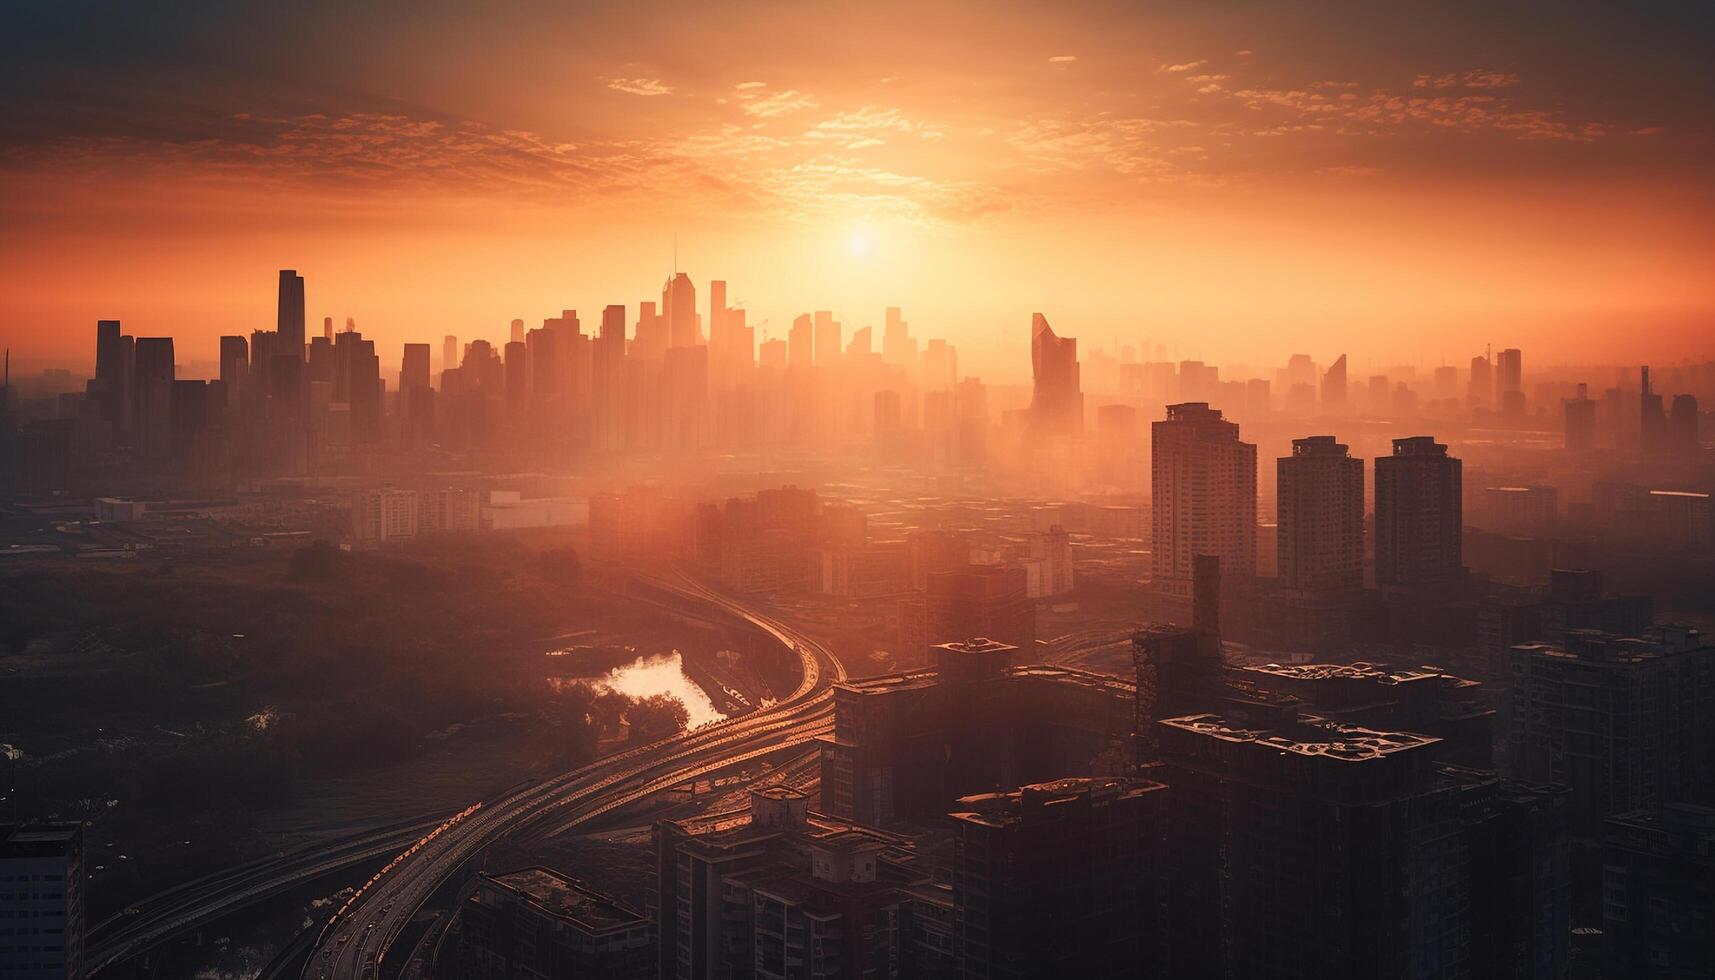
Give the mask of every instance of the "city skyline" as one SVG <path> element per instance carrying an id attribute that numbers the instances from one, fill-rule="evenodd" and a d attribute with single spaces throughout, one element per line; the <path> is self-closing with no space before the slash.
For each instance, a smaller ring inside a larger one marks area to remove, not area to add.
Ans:
<path id="1" fill-rule="evenodd" d="M 861 327 L 889 304 L 914 309 L 921 326 L 959 346 L 975 372 L 992 374 L 1030 340 L 1019 318 L 1044 307 L 1089 350 L 1149 340 L 1188 358 L 1227 362 L 1338 348 L 1360 362 L 1447 363 L 1490 340 L 1541 348 L 1552 337 L 1572 362 L 1618 358 L 1635 340 L 1616 327 L 1647 325 L 1651 347 L 1633 360 L 1697 356 L 1715 301 L 1703 269 L 1710 265 L 1709 72 L 1695 15 L 1654 4 L 1549 22 L 1485 7 L 1439 8 L 1436 22 L 1353 4 L 1309 12 L 1264 3 L 1238 11 L 929 4 L 909 10 L 739 4 L 697 9 L 603 8 L 576 16 L 518 9 L 486 17 L 353 15 L 309 8 L 291 28 L 257 9 L 200 8 L 195 31 L 121 7 L 17 7 L 8 12 L 8 124 L 0 133 L 6 235 L 0 277 L 0 331 L 22 364 L 69 359 L 79 323 L 116 315 L 194 347 L 249 328 L 267 288 L 250 270 L 288 264 L 311 274 L 310 314 L 353 317 L 385 345 L 450 333 L 502 341 L 510 318 L 649 295 L 674 267 L 722 274 L 775 338 L 800 309 L 827 309 Z M 953 31 L 973 41 L 962 54 L 928 42 Z M 761 37 L 782 45 L 761 59 L 741 55 Z"/>

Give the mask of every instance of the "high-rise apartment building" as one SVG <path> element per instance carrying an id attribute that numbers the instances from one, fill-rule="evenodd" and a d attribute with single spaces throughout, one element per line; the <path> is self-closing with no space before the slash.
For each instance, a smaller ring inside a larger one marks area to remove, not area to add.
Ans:
<path id="1" fill-rule="evenodd" d="M 1256 446 L 1239 440 L 1239 427 L 1203 402 L 1168 405 L 1166 420 L 1152 423 L 1152 588 L 1164 595 L 1186 597 L 1190 596 L 1196 555 L 1209 555 L 1219 559 L 1223 578 L 1235 582 L 1247 582 L 1255 572 L 1257 509 Z"/>
<path id="2" fill-rule="evenodd" d="M 1457 586 L 1464 578 L 1462 547 L 1462 461 L 1447 454 L 1447 447 L 1428 435 L 1393 440 L 1393 455 L 1375 459 L 1375 564 L 1377 584 L 1381 589 L 1421 596 L 1429 596 Z"/>
<path id="3" fill-rule="evenodd" d="M 1715 942 L 1711 938 L 1711 923 L 1715 921 L 1715 893 L 1708 884 L 1715 879 L 1715 808 L 1677 804 L 1626 813 L 1607 822 L 1602 859 L 1602 934 L 1607 947 L 1607 977 L 1653 977 L 1690 980 L 1715 976 Z"/>
<path id="4" fill-rule="evenodd" d="M 1364 467 L 1362 460 L 1351 456 L 1346 446 L 1336 442 L 1334 436 L 1315 436 L 1292 441 L 1292 455 L 1277 459 L 1277 556 L 1279 585 L 1284 589 L 1317 594 L 1352 593 L 1363 588 Z"/>
<path id="5" fill-rule="evenodd" d="M 0 975 L 10 980 L 81 980 L 85 975 L 84 950 L 86 921 L 83 825 L 76 823 L 50 823 L 0 825 Z"/>
<path id="6" fill-rule="evenodd" d="M 1336 414 L 1344 412 L 1347 405 L 1347 358 L 1345 354 L 1341 354 L 1322 376 L 1321 393 L 1322 408 L 1325 413 Z"/>
<path id="7" fill-rule="evenodd" d="M 830 368 L 838 364 L 843 350 L 842 325 L 834 319 L 831 311 L 815 311 L 813 315 L 813 356 L 815 365 L 819 367 Z"/>
<path id="8" fill-rule="evenodd" d="M 1015 791 L 964 797 L 953 807 L 954 851 L 952 881 L 955 941 L 961 975 L 966 978 L 1128 978 L 1151 975 L 1147 965 L 1160 961 L 1167 842 L 1163 835 L 1168 787 L 1150 780 L 1103 777 L 1063 779 L 1024 786 Z"/>
<path id="9" fill-rule="evenodd" d="M 145 460 L 157 462 L 165 459 L 171 454 L 172 418 L 172 391 L 175 378 L 174 343 L 171 337 L 145 337 L 136 339 L 133 367 L 134 377 L 132 388 L 135 404 L 133 411 L 133 441 L 139 456 Z"/>
<path id="10" fill-rule="evenodd" d="M 1577 387 L 1576 397 L 1563 401 L 1563 423 L 1565 448 L 1571 451 L 1587 451 L 1595 448 L 1597 440 L 1597 402 L 1589 397 L 1587 385 L 1580 382 Z"/>

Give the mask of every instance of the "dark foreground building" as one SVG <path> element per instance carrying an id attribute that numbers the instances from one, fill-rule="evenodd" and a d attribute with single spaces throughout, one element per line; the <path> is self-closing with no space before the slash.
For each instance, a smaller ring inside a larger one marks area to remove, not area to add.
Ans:
<path id="1" fill-rule="evenodd" d="M 536 867 L 499 875 L 479 875 L 476 890 L 459 911 L 452 970 L 442 969 L 442 975 L 463 980 L 535 980 L 539 978 L 603 978 L 607 980 L 649 980 L 656 975 L 651 924 L 642 914 L 549 869 Z"/>
<path id="2" fill-rule="evenodd" d="M 77 823 L 49 823 L 43 824 L 0 825 L 0 977 L 12 980 L 78 980 L 84 977 L 85 878 L 82 825 Z"/>

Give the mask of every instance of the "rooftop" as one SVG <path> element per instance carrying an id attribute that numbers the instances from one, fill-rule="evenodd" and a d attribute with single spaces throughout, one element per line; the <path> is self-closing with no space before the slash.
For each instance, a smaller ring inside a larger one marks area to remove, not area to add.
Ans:
<path id="1" fill-rule="evenodd" d="M 534 867 L 496 876 L 484 876 L 494 883 L 528 900 L 553 916 L 579 925 L 590 931 L 601 931 L 633 927 L 648 922 L 645 916 L 589 888 L 580 882 L 543 867 Z"/>

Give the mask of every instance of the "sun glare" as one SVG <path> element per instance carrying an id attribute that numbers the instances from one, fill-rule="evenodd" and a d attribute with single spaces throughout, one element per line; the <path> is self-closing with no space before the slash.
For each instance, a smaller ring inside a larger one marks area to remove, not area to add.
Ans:
<path id="1" fill-rule="evenodd" d="M 876 244 L 875 236 L 869 229 L 859 228 L 851 231 L 847 238 L 846 249 L 849 255 L 858 258 L 864 258 L 869 256 L 874 252 Z"/>

